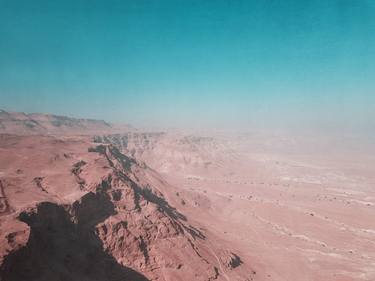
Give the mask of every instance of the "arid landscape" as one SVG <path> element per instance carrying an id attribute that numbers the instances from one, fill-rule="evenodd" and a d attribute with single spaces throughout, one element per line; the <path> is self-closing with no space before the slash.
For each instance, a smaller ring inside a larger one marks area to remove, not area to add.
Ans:
<path id="1" fill-rule="evenodd" d="M 239 1 L 217 0 L 0 0 L 0 281 L 375 281 L 375 11 L 375 0 L 249 0 Z"/>
<path id="2" fill-rule="evenodd" d="M 271 133 L 200 133 L 164 131 L 142 131 L 127 125 L 115 125 L 102 121 L 38 114 L 11 113 L 0 111 L 0 280 L 157 280 L 164 281 L 187 280 L 207 280 L 340 281 L 375 280 L 375 183 L 375 151 L 372 138 L 362 141 L 348 137 L 312 137 L 308 134 L 291 135 Z"/>

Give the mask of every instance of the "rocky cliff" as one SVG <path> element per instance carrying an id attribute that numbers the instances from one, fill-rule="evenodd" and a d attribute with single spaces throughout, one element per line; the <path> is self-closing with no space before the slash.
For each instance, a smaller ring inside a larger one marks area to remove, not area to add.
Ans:
<path id="1" fill-rule="evenodd" d="M 38 153 L 33 161 L 35 170 L 27 172 L 28 161 L 20 162 L 15 172 L 14 162 L 8 167 L 3 163 L 5 173 L 2 180 L 2 204 L 0 240 L 0 280 L 9 280 L 203 280 L 230 280 L 228 276 L 236 276 L 234 280 L 252 280 L 253 275 L 245 270 L 237 271 L 241 266 L 241 259 L 230 250 L 220 248 L 220 241 L 209 241 L 201 227 L 192 225 L 186 217 L 170 204 L 163 192 L 167 185 L 157 173 L 129 155 L 123 154 L 115 145 L 96 142 L 91 144 L 87 139 L 61 140 L 48 137 L 35 138 L 13 137 L 3 138 L 2 153 L 6 159 L 5 151 L 18 150 L 17 146 L 25 146 L 26 141 L 29 145 L 29 149 L 55 148 L 55 156 L 45 153 Z M 50 166 L 42 175 L 36 174 L 45 168 L 44 159 L 48 154 Z M 29 200 L 18 201 L 21 194 L 30 196 Z M 43 147 L 31 146 L 41 142 L 45 143 Z M 61 180 L 58 173 L 66 175 Z M 70 184 L 65 186 L 62 181 Z"/>

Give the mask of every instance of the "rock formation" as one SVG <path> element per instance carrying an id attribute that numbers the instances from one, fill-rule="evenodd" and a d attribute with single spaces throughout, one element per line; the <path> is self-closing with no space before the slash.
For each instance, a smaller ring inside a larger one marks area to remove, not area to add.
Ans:
<path id="1" fill-rule="evenodd" d="M 8 172 L 9 189 L 1 181 L 0 254 L 0 280 L 173 280 L 228 280 L 228 274 L 240 264 L 240 258 L 233 254 L 228 257 L 221 255 L 226 251 L 212 241 L 207 241 L 207 237 L 200 227 L 192 225 L 187 217 L 170 204 L 163 192 L 168 187 L 159 174 L 131 156 L 123 153 L 114 145 L 100 142 L 98 138 L 93 144 L 86 138 L 63 140 L 50 137 L 25 137 L 3 136 L 2 143 L 4 158 L 10 157 L 14 163 L 4 164 L 9 171 L 16 168 L 14 173 Z M 12 151 L 19 151 L 18 146 L 25 148 L 24 154 L 39 151 L 33 160 L 19 162 Z M 245 271 L 237 274 L 236 280 L 250 280 L 251 275 Z M 12 199 L 10 204 L 5 196 L 8 192 Z M 19 163 L 20 167 L 14 167 L 15 163 Z M 28 197 L 20 202 L 22 196 Z"/>

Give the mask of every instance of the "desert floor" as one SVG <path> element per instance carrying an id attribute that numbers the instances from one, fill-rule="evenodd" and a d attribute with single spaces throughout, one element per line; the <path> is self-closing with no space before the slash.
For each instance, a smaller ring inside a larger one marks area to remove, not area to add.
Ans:
<path id="1" fill-rule="evenodd" d="M 239 249 L 244 261 L 255 267 L 258 280 L 307 280 L 311 281 L 326 280 L 338 281 L 361 280 L 375 280 L 375 201 L 375 158 L 368 147 L 359 147 L 346 145 L 309 142 L 309 147 L 299 147 L 298 143 L 288 143 L 278 146 L 275 142 L 231 142 L 232 148 L 219 166 L 208 176 L 206 170 L 189 170 L 183 169 L 176 173 L 164 173 L 169 181 L 180 190 L 178 196 L 183 202 L 183 210 L 189 217 L 206 226 L 212 235 L 224 240 L 233 247 Z"/>

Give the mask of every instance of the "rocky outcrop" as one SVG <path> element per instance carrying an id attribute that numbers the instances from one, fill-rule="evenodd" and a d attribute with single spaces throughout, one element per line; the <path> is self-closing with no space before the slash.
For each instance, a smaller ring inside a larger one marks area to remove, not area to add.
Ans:
<path id="1" fill-rule="evenodd" d="M 239 256 L 229 251 L 222 251 L 220 258 L 221 263 L 228 269 L 232 270 L 233 269 L 241 265 L 242 263 L 242 262 Z"/>
<path id="2" fill-rule="evenodd" d="M 5 214 L 9 212 L 9 205 L 7 199 L 7 197 L 5 195 L 3 182 L 0 179 L 0 215 Z"/>
<path id="3" fill-rule="evenodd" d="M 80 175 L 81 171 L 82 173 L 82 168 L 85 164 L 86 166 L 86 162 L 82 160 L 76 162 L 73 166 L 71 170 L 72 174 L 75 176 L 76 180 L 76 181 L 79 185 L 79 186 L 82 191 L 85 187 L 86 182 L 85 181 Z"/>
<path id="4" fill-rule="evenodd" d="M 88 149 L 91 162 L 80 160 L 72 165 L 70 171 L 80 185 L 78 189 L 82 192 L 86 192 L 81 198 L 69 204 L 58 202 L 40 202 L 35 205 L 19 211 L 17 217 L 20 222 L 17 229 L 13 226 L 0 233 L 3 252 L 1 257 L 3 261 L 0 267 L 0 280 L 139 280 L 198 280 L 205 281 L 219 279 L 226 275 L 222 266 L 216 255 L 220 250 L 213 247 L 213 243 L 207 243 L 205 234 L 198 227 L 194 227 L 182 213 L 168 203 L 162 192 L 155 185 L 154 173 L 132 157 L 122 153 L 116 146 L 109 144 L 98 144 Z M 85 178 L 90 168 L 97 167 L 98 163 L 105 166 L 101 179 L 97 182 Z M 35 177 L 34 182 L 40 191 L 46 190 L 45 196 L 53 196 L 53 187 L 50 182 L 48 192 L 44 186 L 42 177 Z M 235 257 L 227 263 L 233 268 L 238 265 Z M 72 161 L 65 157 L 63 161 Z"/>
<path id="5" fill-rule="evenodd" d="M 104 155 L 114 172 L 102 182 L 102 186 L 108 192 L 118 212 L 104 223 L 97 225 L 98 234 L 107 250 L 111 252 L 118 261 L 125 265 L 132 265 L 137 269 L 143 272 L 147 272 L 150 278 L 156 278 L 160 274 L 159 270 L 170 271 L 171 275 L 182 278 L 184 274 L 191 274 L 191 268 L 186 262 L 187 255 L 191 260 L 191 266 L 201 268 L 200 272 L 205 272 L 195 280 L 207 280 L 216 275 L 215 265 L 210 264 L 199 250 L 199 244 L 204 241 L 205 235 L 199 230 L 189 224 L 185 216 L 169 205 L 163 195 L 146 182 L 141 182 L 140 178 L 145 178 L 142 171 L 134 159 L 123 154 L 113 145 L 99 145 L 94 150 Z M 173 251 L 177 246 L 180 251 Z"/>

